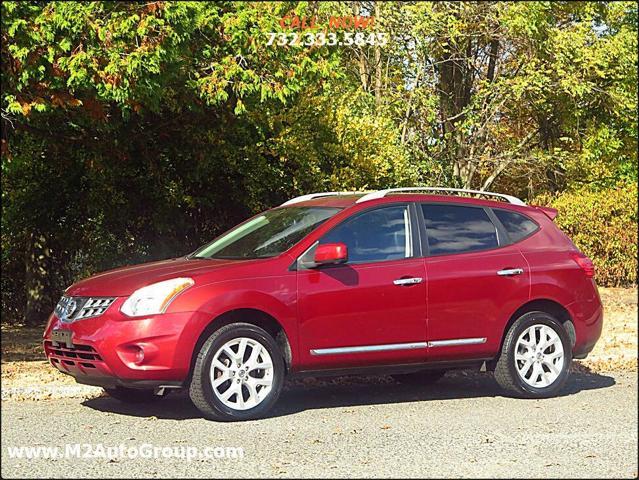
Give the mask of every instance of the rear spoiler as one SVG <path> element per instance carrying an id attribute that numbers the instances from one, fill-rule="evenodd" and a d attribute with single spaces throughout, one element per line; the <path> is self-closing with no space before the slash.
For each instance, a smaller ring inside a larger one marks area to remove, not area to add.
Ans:
<path id="1" fill-rule="evenodd" d="M 550 207 L 535 206 L 533 207 L 543 212 L 550 220 L 554 220 L 557 216 L 558 214 L 558 210 Z"/>

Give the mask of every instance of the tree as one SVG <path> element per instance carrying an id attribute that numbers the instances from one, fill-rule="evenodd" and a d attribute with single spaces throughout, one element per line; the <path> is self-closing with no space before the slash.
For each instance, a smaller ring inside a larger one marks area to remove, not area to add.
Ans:
<path id="1" fill-rule="evenodd" d="M 2 283 L 3 317 L 40 324 L 69 282 L 118 265 L 184 254 L 250 214 L 312 190 L 367 189 L 420 184 L 502 189 L 525 197 L 580 187 L 597 189 L 637 180 L 637 5 L 630 2 L 206 2 L 5 2 L 1 3 L 2 159 Z M 325 28 L 331 15 L 376 15 L 370 31 L 388 34 L 388 44 L 296 47 L 267 46 L 268 33 L 281 31 L 280 18 L 291 15 L 319 17 L 317 31 Z"/>
<path id="2" fill-rule="evenodd" d="M 505 182 L 524 196 L 547 189 L 564 189 L 576 181 L 613 185 L 620 176 L 636 178 L 636 163 L 637 8 L 635 3 L 543 2 L 421 2 L 408 5 L 391 2 L 375 4 L 383 19 L 376 24 L 386 30 L 393 40 L 378 54 L 372 55 L 370 46 L 356 57 L 360 72 L 372 72 L 376 65 L 385 65 L 383 78 L 375 83 L 383 86 L 383 103 L 377 111 L 388 113 L 401 128 L 401 142 L 410 146 L 412 157 L 418 161 L 438 163 L 444 176 L 439 179 L 462 186 L 487 189 L 497 182 Z M 365 91 L 371 91 L 369 73 L 361 83 Z M 369 2 L 361 2 L 369 12 L 374 9 Z M 437 170 L 430 167 L 425 170 L 431 174 Z"/>

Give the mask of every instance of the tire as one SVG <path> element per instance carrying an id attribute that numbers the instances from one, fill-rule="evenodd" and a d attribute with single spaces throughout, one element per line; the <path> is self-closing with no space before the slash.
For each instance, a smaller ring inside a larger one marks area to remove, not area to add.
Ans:
<path id="1" fill-rule="evenodd" d="M 219 421 L 238 421 L 256 419 L 264 416 L 276 402 L 282 389 L 286 371 L 282 353 L 272 336 L 263 329 L 249 323 L 234 323 L 222 327 L 211 334 L 201 347 L 195 362 L 189 392 L 191 400 L 206 418 Z M 252 356 L 257 350 L 256 359 Z M 215 378 L 216 386 L 211 380 Z M 243 354 L 240 359 L 241 350 Z"/>
<path id="2" fill-rule="evenodd" d="M 155 395 L 153 390 L 147 389 L 137 389 L 118 386 L 113 388 L 105 388 L 104 391 L 110 396 L 124 403 L 137 404 L 154 402 L 164 397 L 164 395 Z"/>
<path id="3" fill-rule="evenodd" d="M 506 334 L 500 355 L 497 360 L 494 372 L 495 379 L 502 388 L 513 396 L 525 398 L 545 398 L 555 396 L 561 389 L 567 380 L 572 359 L 572 351 L 570 339 L 562 324 L 554 317 L 544 312 L 534 311 L 525 314 L 515 321 Z"/>
<path id="4" fill-rule="evenodd" d="M 427 385 L 435 383 L 445 375 L 446 370 L 422 370 L 416 372 L 404 374 L 398 374 L 392 375 L 392 378 L 401 383 L 412 385 Z"/>

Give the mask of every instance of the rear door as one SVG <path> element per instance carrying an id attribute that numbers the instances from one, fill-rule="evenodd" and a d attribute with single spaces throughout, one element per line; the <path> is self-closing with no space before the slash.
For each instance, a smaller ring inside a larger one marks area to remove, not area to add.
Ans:
<path id="1" fill-rule="evenodd" d="M 427 242 L 427 256 L 425 260 L 428 282 L 428 360 L 448 360 L 486 358 L 494 356 L 499 350 L 503 330 L 512 313 L 529 299 L 530 275 L 527 262 L 516 246 L 511 244 L 506 233 L 490 209 L 466 204 L 442 203 L 423 203 L 421 208 L 423 232 Z"/>

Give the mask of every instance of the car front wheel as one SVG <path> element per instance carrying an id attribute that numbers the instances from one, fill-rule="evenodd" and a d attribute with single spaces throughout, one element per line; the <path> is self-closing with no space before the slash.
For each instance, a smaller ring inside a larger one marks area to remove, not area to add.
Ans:
<path id="1" fill-rule="evenodd" d="M 245 323 L 235 323 L 223 327 L 211 334 L 202 346 L 195 363 L 190 389 L 190 396 L 194 404 L 207 418 L 224 421 L 245 420 L 263 417 L 278 399 L 283 384 L 285 373 L 285 366 L 282 354 L 274 339 L 264 330 L 254 325 Z"/>
<path id="2" fill-rule="evenodd" d="M 544 398 L 556 395 L 567 380 L 572 357 L 571 344 L 568 334 L 560 322 L 552 316 L 544 312 L 529 312 L 520 317 L 510 328 L 506 335 L 500 356 L 497 362 L 494 374 L 497 381 L 504 389 L 516 396 L 531 398 Z"/>

